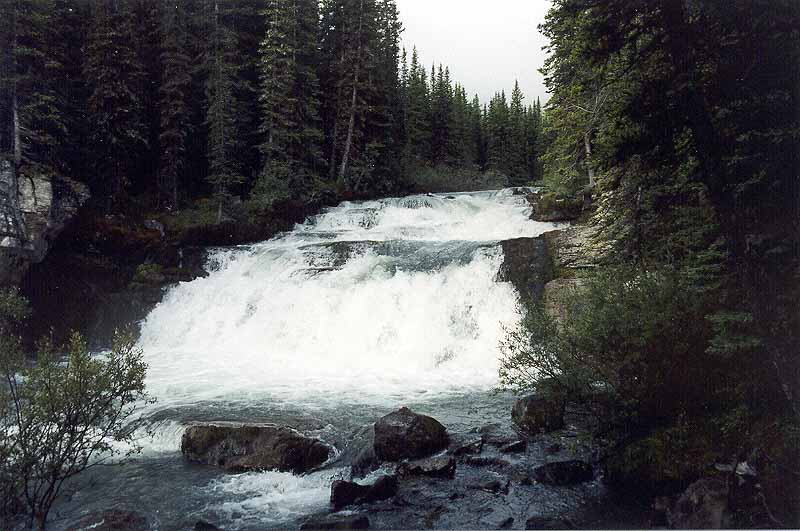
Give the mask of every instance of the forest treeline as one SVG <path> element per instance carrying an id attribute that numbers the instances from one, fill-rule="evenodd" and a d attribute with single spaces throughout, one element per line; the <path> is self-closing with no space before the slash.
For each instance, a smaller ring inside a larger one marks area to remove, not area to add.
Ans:
<path id="1" fill-rule="evenodd" d="M 798 521 L 797 450 L 800 446 L 800 177 L 800 3 L 793 0 L 745 0 L 736 2 L 653 0 L 555 0 L 541 31 L 549 38 L 549 55 L 543 70 L 551 97 L 546 109 L 546 133 L 552 140 L 544 157 L 546 186 L 563 195 L 591 195 L 594 205 L 589 222 L 599 231 L 594 245 L 606 253 L 607 274 L 589 275 L 572 303 L 572 318 L 565 326 L 549 326 L 544 316 L 532 314 L 528 332 L 512 339 L 505 366 L 509 384 L 525 381 L 533 363 L 577 399 L 604 400 L 602 416 L 614 445 L 606 463 L 607 477 L 638 487 L 683 486 L 713 469 L 714 463 L 745 460 L 758 469 L 762 500 L 733 526 L 795 527 Z"/>
<path id="2" fill-rule="evenodd" d="M 130 195 L 155 197 L 158 208 L 171 210 L 196 197 L 214 195 L 224 201 L 237 197 L 265 207 L 284 199 L 306 199 L 323 190 L 333 190 L 340 196 L 370 196 L 414 189 L 416 176 L 427 169 L 444 168 L 497 173 L 512 184 L 526 183 L 540 174 L 541 105 L 526 105 L 518 85 L 508 99 L 503 91 L 486 104 L 468 96 L 467 89 L 452 79 L 446 67 L 425 68 L 416 53 L 401 49 L 401 25 L 394 0 L 189 0 L 178 2 L 143 0 L 16 0 L 2 4 L 0 105 L 0 153 L 13 158 L 20 173 L 58 174 L 89 183 L 95 203 L 110 211 L 123 206 Z"/>

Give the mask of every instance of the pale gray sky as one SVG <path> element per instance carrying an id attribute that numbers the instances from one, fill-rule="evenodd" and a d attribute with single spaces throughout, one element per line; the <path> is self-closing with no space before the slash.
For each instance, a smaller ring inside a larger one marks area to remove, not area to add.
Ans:
<path id="1" fill-rule="evenodd" d="M 396 0 L 404 27 L 403 44 L 407 49 L 410 62 L 412 46 L 416 45 L 421 60 L 429 71 L 432 62 L 441 63 L 450 67 L 452 79 L 464 84 L 470 98 L 477 92 L 482 102 L 487 102 L 495 92 L 504 88 L 508 96 L 517 78 L 529 104 L 539 95 L 543 103 L 547 98 L 542 76 L 537 70 L 542 66 L 545 55 L 541 48 L 548 43 L 536 27 L 542 22 L 550 5 L 550 0 Z"/>

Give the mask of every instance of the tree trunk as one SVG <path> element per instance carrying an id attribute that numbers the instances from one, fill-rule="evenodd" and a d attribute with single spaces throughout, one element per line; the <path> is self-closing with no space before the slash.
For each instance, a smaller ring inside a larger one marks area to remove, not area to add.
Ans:
<path id="1" fill-rule="evenodd" d="M 586 159 L 586 166 L 588 175 L 589 185 L 590 188 L 594 188 L 595 184 L 595 174 L 594 170 L 592 166 L 592 150 L 591 141 L 592 131 L 590 130 L 584 134 L 584 144 Z"/>
<path id="2" fill-rule="evenodd" d="M 342 186 L 344 183 L 354 130 L 358 87 L 362 46 L 362 36 L 363 0 L 361 0 L 359 6 L 359 19 L 356 37 L 358 41 L 355 62 L 354 73 L 354 77 L 348 126 L 348 130 L 343 150 L 341 164 L 339 172 L 338 181 Z"/>

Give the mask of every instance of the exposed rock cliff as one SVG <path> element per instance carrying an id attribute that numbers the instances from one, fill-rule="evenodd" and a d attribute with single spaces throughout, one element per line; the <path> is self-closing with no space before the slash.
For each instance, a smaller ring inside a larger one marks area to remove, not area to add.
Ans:
<path id="1" fill-rule="evenodd" d="M 68 221 L 74 216 L 78 208 L 90 197 L 87 188 L 83 185 L 61 177 L 49 178 L 44 176 L 26 177 L 19 176 L 9 160 L 0 160 L 0 285 L 15 284 L 19 282 L 30 264 L 42 262 L 53 240 L 63 229 Z"/>

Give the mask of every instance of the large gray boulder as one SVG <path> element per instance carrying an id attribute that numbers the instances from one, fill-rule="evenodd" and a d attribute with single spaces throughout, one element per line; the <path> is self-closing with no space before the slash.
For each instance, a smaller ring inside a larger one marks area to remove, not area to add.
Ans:
<path id="1" fill-rule="evenodd" d="M 228 425 L 207 424 L 188 427 L 183 434 L 181 444 L 181 451 L 188 461 L 216 466 L 231 472 L 240 472 L 262 470 L 276 470 L 286 472 L 303 473 L 322 465 L 329 457 L 329 448 L 319 440 L 307 437 L 290 428 L 267 425 Z"/>
<path id="2" fill-rule="evenodd" d="M 374 430 L 374 449 L 375 455 L 379 461 L 397 461 L 408 458 L 414 459 L 428 456 L 447 448 L 449 444 L 449 436 L 444 426 L 431 417 L 414 413 L 404 406 L 399 410 L 384 416 L 375 423 Z"/>
<path id="3" fill-rule="evenodd" d="M 19 282 L 31 263 L 37 263 L 43 260 L 53 241 L 64 228 L 67 222 L 76 214 L 79 207 L 89 199 L 88 189 L 83 185 L 65 178 L 40 175 L 19 176 L 10 160 L 0 158 L 0 285 L 15 284 Z"/>

